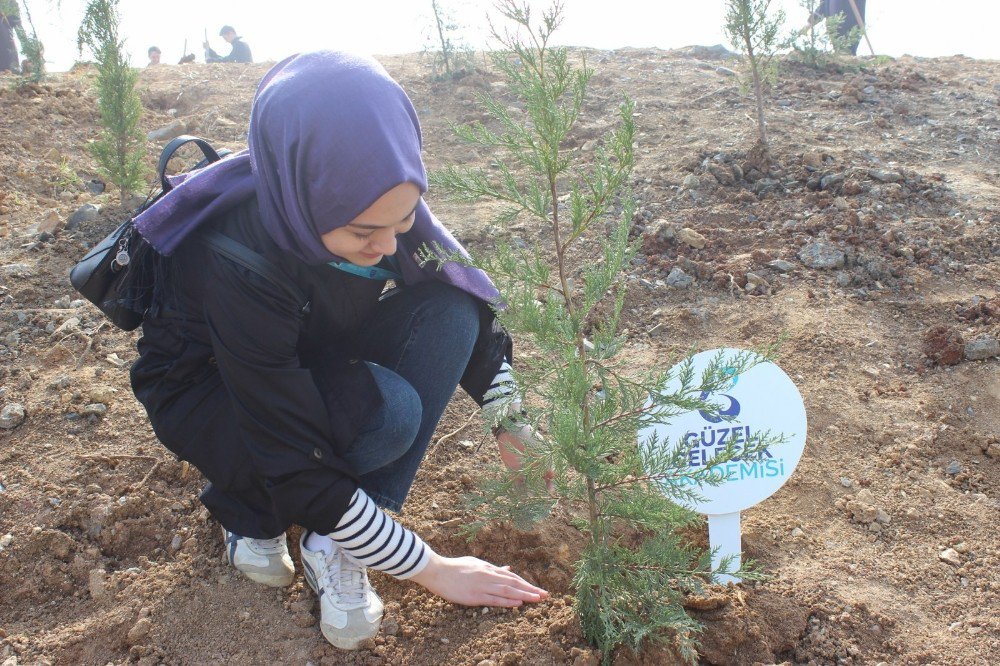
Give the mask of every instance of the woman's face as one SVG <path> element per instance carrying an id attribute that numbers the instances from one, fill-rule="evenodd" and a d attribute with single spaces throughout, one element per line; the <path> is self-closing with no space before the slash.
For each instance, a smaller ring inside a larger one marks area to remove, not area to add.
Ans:
<path id="1" fill-rule="evenodd" d="M 355 265 L 364 266 L 374 266 L 386 255 L 393 255 L 396 251 L 396 235 L 409 231 L 414 222 L 415 210 L 420 198 L 420 190 L 415 184 L 407 182 L 398 185 L 389 190 L 349 223 L 322 235 L 323 245 L 332 253 Z"/>

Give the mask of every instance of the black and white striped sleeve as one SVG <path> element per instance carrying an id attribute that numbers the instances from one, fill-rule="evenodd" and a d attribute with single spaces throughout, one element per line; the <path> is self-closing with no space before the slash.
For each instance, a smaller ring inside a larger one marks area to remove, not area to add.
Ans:
<path id="1" fill-rule="evenodd" d="M 383 511 L 359 488 L 355 493 L 345 513 L 329 537 L 349 555 L 367 567 L 382 571 L 400 579 L 406 579 L 416 575 L 426 567 L 433 551 L 415 534 L 401 525 Z"/>
<path id="2" fill-rule="evenodd" d="M 484 418 L 488 421 L 495 423 L 508 413 L 512 411 L 517 412 L 520 408 L 520 401 L 515 380 L 512 374 L 512 368 L 508 360 L 504 359 L 499 369 L 491 382 L 490 388 L 484 393 L 481 410 Z"/>

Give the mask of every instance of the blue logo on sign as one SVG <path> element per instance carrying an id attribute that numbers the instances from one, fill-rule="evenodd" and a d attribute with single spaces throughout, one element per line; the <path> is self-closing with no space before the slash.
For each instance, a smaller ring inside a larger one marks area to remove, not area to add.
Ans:
<path id="1" fill-rule="evenodd" d="M 733 396 L 726 394 L 719 394 L 720 396 L 729 399 L 729 405 L 721 409 L 716 416 L 699 409 L 699 413 L 703 419 L 711 423 L 718 423 L 731 418 L 735 418 L 740 414 L 741 408 L 740 404 Z M 738 381 L 739 377 L 736 373 L 735 368 L 730 367 L 723 369 L 723 373 L 732 377 L 732 381 L 729 388 L 735 387 Z M 713 394 L 704 390 L 699 397 L 700 400 L 706 400 Z"/>

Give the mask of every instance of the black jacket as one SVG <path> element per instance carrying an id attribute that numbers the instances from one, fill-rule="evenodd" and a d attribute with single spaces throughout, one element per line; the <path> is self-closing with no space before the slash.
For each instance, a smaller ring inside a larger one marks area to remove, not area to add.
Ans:
<path id="1" fill-rule="evenodd" d="M 236 37 L 231 44 L 232 49 L 230 54 L 226 56 L 220 56 L 217 52 L 210 48 L 206 50 L 206 62 L 210 63 L 217 62 L 253 63 L 252 53 L 249 46 L 240 37 Z"/>
<path id="2" fill-rule="evenodd" d="M 261 225 L 255 199 L 206 224 L 262 255 L 295 282 L 309 301 L 308 311 L 285 289 L 219 255 L 194 239 L 186 240 L 160 270 L 153 307 L 144 322 L 138 358 L 132 369 L 132 389 L 149 414 L 155 433 L 168 449 L 199 467 L 225 497 L 203 501 L 227 528 L 246 536 L 273 536 L 293 521 L 306 525 L 301 496 L 287 502 L 296 506 L 275 506 L 274 486 L 306 472 L 315 476 L 325 499 L 308 511 L 316 514 L 308 527 L 332 531 L 357 486 L 356 477 L 340 456 L 383 399 L 367 365 L 354 358 L 347 342 L 373 310 L 385 283 L 351 275 L 326 265 L 310 266 L 276 246 Z M 511 355 L 510 336 L 493 324 L 493 311 L 482 303 L 480 333 L 461 385 L 479 404 L 504 358 Z M 249 469 L 238 469 L 247 457 Z"/>

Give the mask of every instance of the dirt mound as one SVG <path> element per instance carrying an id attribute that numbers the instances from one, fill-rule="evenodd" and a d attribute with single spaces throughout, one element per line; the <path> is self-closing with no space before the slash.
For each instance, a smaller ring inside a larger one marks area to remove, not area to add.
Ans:
<path id="1" fill-rule="evenodd" d="M 590 155 L 625 92 L 637 101 L 636 231 L 644 247 L 630 274 L 625 316 L 630 358 L 640 367 L 688 349 L 756 345 L 787 335 L 780 363 L 802 390 L 809 414 L 809 439 L 798 473 L 777 495 L 744 515 L 745 549 L 772 576 L 767 582 L 712 590 L 689 605 L 705 625 L 701 655 L 708 664 L 998 663 L 1000 539 L 994 531 L 1000 487 L 1000 387 L 995 347 L 1000 331 L 999 65 L 962 58 L 912 59 L 820 72 L 794 66 L 775 88 L 768 110 L 774 165 L 766 171 L 745 153 L 753 140 L 752 106 L 714 60 L 713 51 L 579 51 L 597 71 L 573 146 L 582 156 Z M 490 526 L 469 543 L 458 530 L 469 518 L 460 499 L 495 456 L 490 439 L 472 426 L 430 450 L 403 519 L 445 554 L 475 553 L 512 566 L 554 593 L 546 604 L 510 611 L 453 606 L 379 574 L 374 581 L 387 605 L 383 631 L 367 648 L 346 655 L 323 642 L 313 596 L 301 580 L 283 591 L 256 587 L 224 564 L 219 530 L 196 500 L 203 479 L 160 447 L 127 385 L 137 337 L 114 330 L 72 292 L 66 278 L 69 265 L 122 217 L 117 192 L 100 190 L 95 165 L 84 146 L 97 135 L 92 71 L 82 68 L 39 85 L 0 88 L 0 409 L 0 564 L 0 660 L 7 664 L 268 662 L 383 664 L 597 664 L 572 613 L 571 575 L 582 539 L 559 513 L 531 533 Z M 244 148 L 250 99 L 266 65 L 147 68 L 140 77 L 145 132 L 175 124 L 232 150 Z M 427 60 L 405 55 L 383 60 L 411 95 L 422 119 L 428 167 L 457 163 L 488 167 L 491 157 L 462 144 L 448 129 L 452 123 L 486 119 L 472 94 L 489 91 L 515 106 L 498 76 L 482 70 L 452 82 L 433 82 Z M 429 194 L 430 202 L 464 242 L 481 251 L 493 243 L 492 206 L 458 207 Z M 640 654 L 619 654 L 620 664 L 672 664 L 671 646 L 651 646 Z M 451 405 L 438 435 L 463 427 L 474 403 L 460 396 Z M 537 226 L 522 221 L 509 231 L 527 243 L 542 242 Z M 150 169 L 159 146 L 149 143 Z"/>

